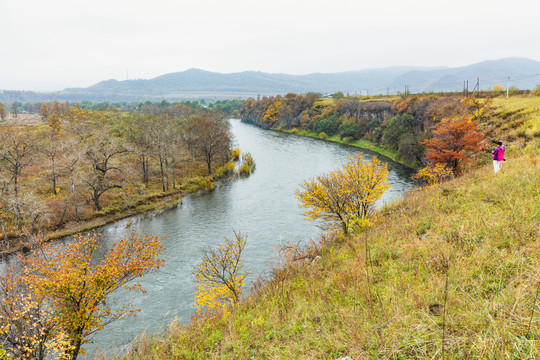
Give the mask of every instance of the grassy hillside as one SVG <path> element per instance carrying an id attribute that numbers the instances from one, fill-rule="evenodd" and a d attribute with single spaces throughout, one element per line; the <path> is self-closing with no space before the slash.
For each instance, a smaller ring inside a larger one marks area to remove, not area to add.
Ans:
<path id="1" fill-rule="evenodd" d="M 500 135 L 502 139 L 512 144 L 516 148 L 536 148 L 540 147 L 540 96 L 532 97 L 514 97 L 509 99 L 503 98 L 495 98 L 493 102 L 493 112 L 489 122 L 493 125 L 494 132 Z"/>
<path id="2" fill-rule="evenodd" d="M 444 346 L 445 358 L 527 358 L 540 355 L 540 299 L 536 299 L 540 269 L 540 155 L 529 154 L 505 163 L 504 171 L 494 177 L 491 167 L 487 166 L 443 185 L 420 191 L 411 192 L 407 198 L 382 210 L 377 225 L 351 240 L 328 235 L 319 248 L 310 250 L 307 260 L 276 271 L 272 280 L 256 294 L 251 296 L 233 313 L 197 321 L 186 328 L 174 323 L 166 336 L 143 341 L 138 349 L 125 359 L 160 359 L 257 358 L 332 359 L 344 356 L 355 358 L 429 359 L 440 357 Z"/>
<path id="3" fill-rule="evenodd" d="M 188 326 L 173 323 L 166 334 L 142 337 L 139 347 L 123 359 L 334 359 L 346 356 L 356 359 L 500 359 L 540 358 L 540 157 L 539 126 L 540 98 L 494 99 L 492 112 L 484 124 L 490 138 L 502 138 L 510 148 L 502 171 L 494 176 L 490 160 L 477 161 L 481 166 L 461 177 L 440 185 L 410 192 L 406 198 L 383 208 L 370 229 L 350 239 L 327 233 L 317 247 L 307 250 L 302 260 L 291 262 L 287 267 L 273 270 L 272 278 L 259 282 L 255 292 L 229 314 L 219 314 L 196 320 Z"/>

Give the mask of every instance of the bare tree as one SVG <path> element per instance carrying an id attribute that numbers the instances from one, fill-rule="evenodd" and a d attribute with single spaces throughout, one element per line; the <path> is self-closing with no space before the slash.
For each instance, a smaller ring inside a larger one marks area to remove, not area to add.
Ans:
<path id="1" fill-rule="evenodd" d="M 19 111 L 18 103 L 16 101 L 12 103 L 11 109 L 11 113 L 12 113 L 14 118 L 17 118 Z"/>
<path id="2" fill-rule="evenodd" d="M 232 135 L 230 131 L 230 125 L 224 112 L 214 111 L 200 116 L 191 117 L 186 123 L 184 134 L 187 146 L 193 157 L 200 157 L 206 162 L 209 176 L 212 174 L 212 163 L 217 157 L 221 157 L 222 161 L 226 161 L 227 155 L 231 147 L 232 139 Z"/>
<path id="3" fill-rule="evenodd" d="M 78 142 L 74 137 L 64 139 L 60 144 L 62 157 L 65 166 L 69 172 L 70 176 L 71 188 L 75 213 L 76 220 L 79 221 L 79 212 L 77 198 L 77 193 L 75 183 L 75 173 L 76 167 L 80 160 L 82 155 Z"/>
<path id="4" fill-rule="evenodd" d="M 0 120 L 4 121 L 6 119 L 7 115 L 6 109 L 4 104 L 0 102 Z"/>
<path id="5" fill-rule="evenodd" d="M 84 157 L 87 161 L 89 165 L 89 170 L 86 177 L 83 181 L 87 187 L 92 201 L 97 211 L 102 209 L 100 202 L 100 197 L 106 192 L 114 188 L 123 188 L 119 182 L 112 179 L 111 173 L 115 172 L 121 174 L 122 172 L 120 168 L 114 164 L 114 159 L 119 155 L 128 151 L 112 135 L 103 129 L 94 129 L 95 133 L 88 137 L 84 144 Z"/>
<path id="6" fill-rule="evenodd" d="M 0 135 L 0 169 L 4 169 L 9 173 L 11 177 L 10 181 L 13 185 L 13 190 L 12 195 L 13 199 L 12 203 L 15 207 L 14 212 L 19 230 L 21 230 L 21 210 L 18 204 L 20 204 L 19 197 L 19 179 L 22 173 L 22 170 L 31 163 L 34 149 L 33 148 L 33 137 L 28 131 L 14 130 L 15 131 L 5 132 Z"/>
<path id="7" fill-rule="evenodd" d="M 52 193 L 56 195 L 57 189 L 57 164 L 58 158 L 60 154 L 60 150 L 59 145 L 57 139 L 57 133 L 54 129 L 50 129 L 42 132 L 39 140 L 37 146 L 38 151 L 46 156 L 50 162 L 51 169 L 50 174 L 50 179 L 52 183 Z"/>
<path id="8" fill-rule="evenodd" d="M 152 116 L 135 113 L 124 118 L 121 127 L 122 134 L 127 138 L 129 150 L 137 156 L 140 165 L 142 176 L 142 180 L 145 185 L 149 183 L 150 161 L 149 163 L 153 143 L 151 117 Z"/>

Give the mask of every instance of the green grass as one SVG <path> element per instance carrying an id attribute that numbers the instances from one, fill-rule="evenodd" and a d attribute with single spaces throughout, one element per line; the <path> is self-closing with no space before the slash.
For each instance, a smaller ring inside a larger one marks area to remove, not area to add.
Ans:
<path id="1" fill-rule="evenodd" d="M 507 358 L 518 359 L 540 357 L 540 307 L 534 304 L 540 270 L 540 155 L 532 153 L 506 163 L 502 172 L 495 176 L 491 167 L 487 166 L 440 186 L 412 192 L 402 201 L 383 208 L 374 226 L 352 240 L 329 234 L 321 245 L 308 251 L 308 261 L 278 269 L 258 292 L 250 296 L 230 314 L 217 314 L 188 325 L 172 324 L 167 334 L 144 339 L 136 350 L 123 358 L 132 359 L 334 359 L 344 356 L 362 359 L 424 359 L 441 358 L 444 310 L 446 306 L 444 359 L 479 358 L 486 359 Z M 445 304 L 445 283 L 448 270 L 447 302 Z M 533 309 L 532 326 L 528 331 Z"/>
<path id="2" fill-rule="evenodd" d="M 348 145 L 353 146 L 364 149 L 367 149 L 385 156 L 395 161 L 403 164 L 410 167 L 410 164 L 405 164 L 400 160 L 398 158 L 397 152 L 383 148 L 370 141 L 361 139 L 353 142 L 348 142 L 344 140 L 340 139 L 339 135 L 328 136 L 328 138 L 323 141 L 330 141 Z M 317 133 L 311 132 L 304 130 L 297 133 L 291 130 L 286 130 L 282 129 L 278 131 L 284 132 L 302 136 L 306 136 L 322 140 Z"/>

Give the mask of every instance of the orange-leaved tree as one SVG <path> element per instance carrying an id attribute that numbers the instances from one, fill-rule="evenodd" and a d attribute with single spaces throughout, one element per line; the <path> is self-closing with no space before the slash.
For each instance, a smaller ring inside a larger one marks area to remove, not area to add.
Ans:
<path id="1" fill-rule="evenodd" d="M 115 243 L 100 262 L 96 263 L 94 257 L 96 249 L 100 248 L 98 235 L 88 236 L 77 235 L 73 242 L 60 249 L 54 244 L 42 244 L 28 256 L 19 256 L 16 262 L 0 279 L 1 292 L 0 313 L 0 337 L 9 353 L 17 358 L 26 359 L 42 359 L 49 357 L 75 360 L 82 351 L 81 346 L 88 341 L 88 336 L 102 329 L 106 325 L 123 316 L 133 316 L 138 310 L 129 305 L 108 304 L 108 297 L 122 287 L 131 290 L 144 291 L 139 284 L 131 281 L 163 266 L 163 261 L 157 257 L 163 249 L 160 243 L 163 237 L 132 232 L 128 237 Z"/>
<path id="2" fill-rule="evenodd" d="M 247 236 L 238 232 L 234 232 L 234 238 L 225 238 L 223 244 L 217 249 L 208 249 L 204 251 L 203 260 L 194 271 L 194 280 L 197 284 L 197 290 L 195 296 L 196 300 L 194 306 L 202 309 L 206 308 L 211 311 L 218 310 L 226 311 L 229 306 L 237 303 L 240 299 L 242 295 L 244 282 L 250 271 L 242 272 L 243 260 L 242 253 L 247 243 Z"/>
<path id="3" fill-rule="evenodd" d="M 327 175 L 308 180 L 303 183 L 300 190 L 296 190 L 296 196 L 301 202 L 299 206 L 309 208 L 304 214 L 312 221 L 321 220 L 327 225 L 341 227 L 345 235 L 349 234 L 352 224 L 358 221 L 364 221 L 371 216 L 374 210 L 375 203 L 389 187 L 387 180 L 388 171 L 387 164 L 380 161 L 375 157 L 368 161 L 363 161 L 362 156 L 359 152 L 356 156 L 349 156 L 349 162 L 340 169 L 331 172 Z"/>
<path id="4" fill-rule="evenodd" d="M 422 142 L 426 147 L 426 160 L 431 161 L 436 164 L 438 163 L 449 166 L 455 175 L 460 175 L 462 171 L 461 164 L 469 160 L 471 153 L 482 151 L 485 146 L 484 138 L 485 136 L 484 132 L 478 130 L 477 123 L 466 117 L 456 118 L 446 118 L 436 125 L 432 127 L 433 131 L 433 137 Z"/>

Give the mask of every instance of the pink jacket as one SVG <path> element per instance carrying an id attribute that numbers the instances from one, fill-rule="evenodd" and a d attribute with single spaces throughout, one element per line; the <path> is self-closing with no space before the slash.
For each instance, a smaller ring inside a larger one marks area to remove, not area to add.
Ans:
<path id="1" fill-rule="evenodd" d="M 503 161 L 504 157 L 505 147 L 503 146 L 499 146 L 492 151 L 493 156 L 493 160 L 502 161 Z"/>

